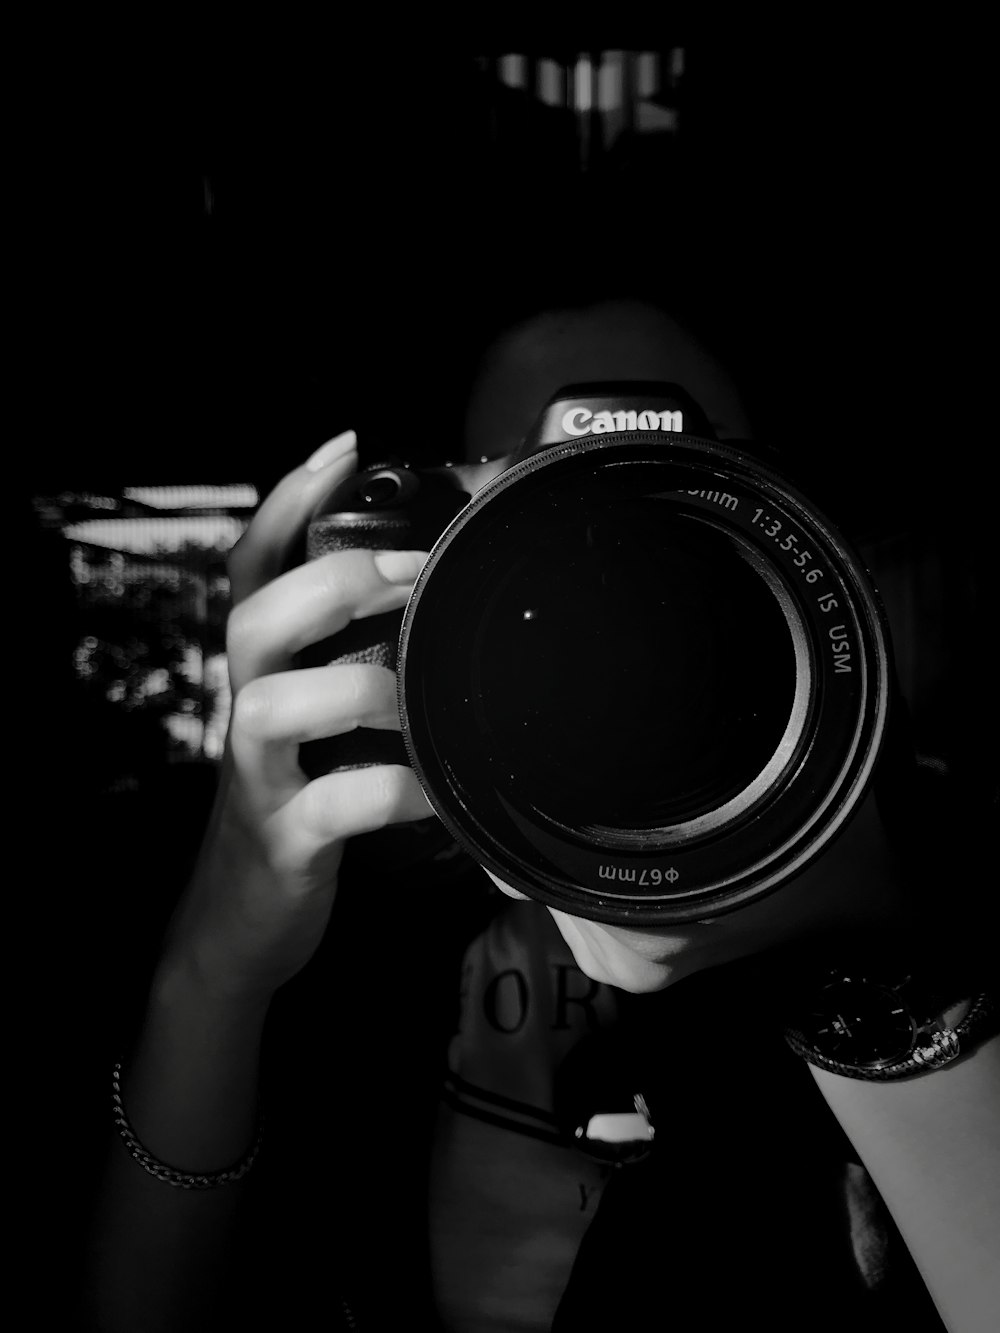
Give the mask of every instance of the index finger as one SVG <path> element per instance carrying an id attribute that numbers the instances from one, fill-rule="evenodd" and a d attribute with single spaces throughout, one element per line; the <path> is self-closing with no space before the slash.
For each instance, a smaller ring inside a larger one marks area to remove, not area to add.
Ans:
<path id="1" fill-rule="evenodd" d="M 354 430 L 347 430 L 324 444 L 301 465 L 284 476 L 264 499 L 246 531 L 229 553 L 228 564 L 233 605 L 238 603 L 282 572 L 304 526 L 324 495 L 353 472 L 357 463 L 357 438 Z"/>

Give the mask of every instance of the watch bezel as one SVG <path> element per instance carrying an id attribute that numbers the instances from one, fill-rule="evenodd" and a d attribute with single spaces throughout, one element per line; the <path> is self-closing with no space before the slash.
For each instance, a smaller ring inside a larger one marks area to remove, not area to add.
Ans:
<path id="1" fill-rule="evenodd" d="M 918 1047 L 928 1024 L 919 1020 L 897 987 L 883 980 L 856 974 L 835 974 L 824 982 L 811 1003 L 804 1005 L 801 1019 L 794 1029 L 800 1042 L 815 1054 L 837 1065 L 869 1070 L 887 1068 L 909 1058 Z M 878 1054 L 865 1055 L 865 1047 L 871 1045 L 874 1036 Z M 863 1025 L 861 1035 L 851 1029 L 858 1024 L 858 1007 Z M 879 1026 L 876 1032 L 871 1032 L 872 1018 Z"/>

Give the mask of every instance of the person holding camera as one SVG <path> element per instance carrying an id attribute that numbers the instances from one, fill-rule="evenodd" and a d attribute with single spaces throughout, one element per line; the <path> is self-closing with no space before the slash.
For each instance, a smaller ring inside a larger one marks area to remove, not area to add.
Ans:
<path id="1" fill-rule="evenodd" d="M 810 762 L 826 762 L 826 723 L 847 653 L 879 655 L 844 632 L 822 662 L 795 648 L 826 623 L 820 583 L 852 580 L 854 563 L 818 529 L 798 596 L 745 549 L 788 532 L 764 505 L 740 508 L 734 492 L 672 481 L 671 504 L 684 504 L 683 580 L 655 568 L 630 602 L 631 567 L 585 525 L 599 504 L 568 516 L 597 550 L 597 571 L 571 621 L 592 655 L 599 636 L 586 618 L 624 605 L 623 622 L 667 580 L 676 662 L 657 639 L 658 691 L 592 700 L 558 672 L 539 686 L 528 655 L 494 653 L 489 607 L 453 621 L 441 657 L 410 683 L 407 723 L 423 783 L 399 751 L 398 664 L 343 643 L 397 621 L 427 567 L 430 542 L 402 549 L 383 526 L 302 562 L 301 544 L 316 512 L 338 513 L 358 474 L 357 436 L 347 429 L 286 475 L 266 498 L 230 559 L 233 605 L 226 638 L 234 704 L 218 794 L 193 875 L 169 925 L 135 1039 L 114 1070 L 115 1135 L 94 1230 L 92 1283 L 99 1327 L 114 1330 L 265 1326 L 528 1331 L 618 1327 L 639 1319 L 677 1328 L 724 1327 L 755 1317 L 771 1329 L 994 1327 L 1000 1218 L 1000 1041 L 976 924 L 926 909 L 912 845 L 924 809 L 899 737 L 872 702 L 892 691 L 890 666 L 855 704 L 865 738 L 831 777 L 817 768 L 780 868 L 748 880 L 734 863 L 702 873 L 708 888 L 685 897 L 683 866 L 772 819 L 769 849 L 785 837 L 772 789 L 792 797 Z M 705 411 L 700 430 L 722 444 L 750 437 L 739 395 L 715 361 L 660 310 L 638 301 L 603 301 L 550 311 L 513 329 L 491 350 L 469 408 L 467 490 L 494 503 L 498 474 L 519 477 L 521 513 L 562 499 L 526 489 L 545 474 L 544 447 L 508 466 L 553 395 L 579 385 L 592 395 L 559 400 L 568 457 L 600 459 L 601 436 L 670 427 L 670 412 Z M 462 823 L 473 803 L 439 795 L 478 748 L 479 771 L 500 756 L 512 774 L 490 780 L 521 834 L 534 810 L 539 864 L 567 866 L 589 828 L 602 870 L 568 893 L 569 875 L 514 870 Z M 601 406 L 604 386 L 670 383 L 689 394 L 638 425 Z M 418 704 L 461 695 L 437 779 L 433 740 L 420 742 Z M 310 746 L 375 735 L 387 762 L 307 763 Z M 738 648 L 772 613 L 792 645 L 785 667 Z M 588 732 L 557 774 L 541 739 L 561 709 L 560 746 L 585 708 Z M 526 633 L 574 595 L 560 582 L 519 611 Z M 475 705 L 459 689 L 475 643 L 485 644 Z M 731 625 L 705 629 L 705 591 L 719 586 Z M 585 765 L 597 746 L 611 776 L 596 799 Z M 455 571 L 438 582 L 452 596 L 470 556 L 454 539 Z M 717 677 L 698 635 L 741 666 Z M 652 734 L 655 759 L 634 780 L 629 765 Z M 750 532 L 711 545 L 735 514 Z M 766 703 L 786 666 L 790 703 Z M 804 547 L 798 535 L 774 561 L 794 566 Z M 664 773 L 656 809 L 632 816 Z M 648 856 L 652 827 L 679 833 Z M 784 767 L 752 788 L 772 750 Z M 603 410 L 612 426 L 574 445 Z M 608 658 L 613 679 L 628 648 L 618 639 Z M 821 775 L 840 802 L 819 800 Z M 416 612 L 408 648 L 418 657 Z"/>

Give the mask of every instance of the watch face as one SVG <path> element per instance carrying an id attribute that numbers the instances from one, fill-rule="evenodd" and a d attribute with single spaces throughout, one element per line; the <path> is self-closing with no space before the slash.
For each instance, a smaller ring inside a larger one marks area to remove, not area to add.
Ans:
<path id="1" fill-rule="evenodd" d="M 885 1066 L 903 1059 L 912 1052 L 917 1029 L 908 1009 L 897 994 L 884 987 L 868 981 L 843 979 L 832 983 L 823 989 L 813 1007 L 803 1015 L 801 1030 L 803 1039 L 825 1057 L 847 1065 Z"/>

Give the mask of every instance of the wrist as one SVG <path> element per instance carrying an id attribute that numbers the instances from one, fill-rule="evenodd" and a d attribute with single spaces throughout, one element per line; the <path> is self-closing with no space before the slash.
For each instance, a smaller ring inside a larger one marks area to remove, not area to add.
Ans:
<path id="1" fill-rule="evenodd" d="M 228 1166 L 241 1156 L 253 1140 L 258 1122 L 258 1092 L 260 1045 L 269 1004 L 257 997 L 229 993 L 209 983 L 178 954 L 162 962 L 150 988 L 145 1020 L 139 1040 L 123 1063 L 120 1077 L 122 1102 L 135 1135 L 152 1156 L 183 1171 L 209 1171 Z"/>
<path id="2" fill-rule="evenodd" d="M 155 971 L 150 989 L 150 1007 L 166 1013 L 187 1014 L 223 1027 L 262 1026 L 277 988 L 212 958 L 207 950 L 175 942 L 162 957 Z"/>
<path id="3" fill-rule="evenodd" d="M 916 950 L 857 953 L 828 958 L 809 975 L 802 975 L 786 1006 L 786 1039 L 794 1051 L 817 1068 L 863 1080 L 883 1081 L 907 1078 L 953 1062 L 992 1036 L 1000 1025 L 1000 1009 L 989 981 L 969 961 L 963 964 Z"/>

